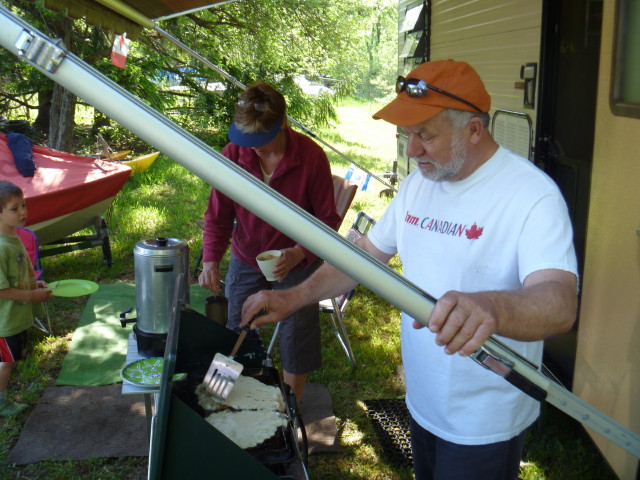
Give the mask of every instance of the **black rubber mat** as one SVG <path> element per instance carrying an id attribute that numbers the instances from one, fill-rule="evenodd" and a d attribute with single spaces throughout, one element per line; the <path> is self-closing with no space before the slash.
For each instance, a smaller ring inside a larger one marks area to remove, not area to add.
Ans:
<path id="1" fill-rule="evenodd" d="M 409 414 L 404 399 L 374 399 L 364 401 L 368 415 L 372 422 L 375 431 L 381 443 L 384 455 L 390 462 L 396 465 L 413 466 L 411 450 L 409 427 Z"/>

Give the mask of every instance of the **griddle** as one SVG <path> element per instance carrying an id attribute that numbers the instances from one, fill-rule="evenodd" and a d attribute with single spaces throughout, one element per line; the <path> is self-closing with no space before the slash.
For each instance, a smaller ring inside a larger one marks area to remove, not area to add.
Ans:
<path id="1" fill-rule="evenodd" d="M 292 479 L 286 472 L 299 465 L 301 456 L 305 464 L 307 456 L 304 430 L 291 389 L 282 382 L 279 371 L 268 364 L 269 358 L 262 342 L 251 338 L 246 339 L 235 358 L 244 365 L 245 372 L 270 385 L 277 385 L 283 393 L 285 412 L 290 419 L 285 427 L 279 429 L 274 436 L 256 447 L 243 450 L 205 420 L 205 411 L 198 405 L 195 389 L 202 381 L 216 352 L 229 353 L 239 335 L 190 309 L 183 309 L 172 324 L 168 335 L 162 384 L 156 401 L 157 409 L 150 453 L 150 479 L 155 480 L 198 480 L 211 477 L 213 467 L 217 478 L 229 478 Z M 173 372 L 186 372 L 186 378 L 175 382 L 171 380 Z M 298 449 L 296 427 L 300 427 L 302 434 L 302 449 Z"/>
<path id="2" fill-rule="evenodd" d="M 274 473 L 281 474 L 285 473 L 290 463 L 297 458 L 297 450 L 295 445 L 294 424 L 295 407 L 291 404 L 296 402 L 290 389 L 281 380 L 278 370 L 273 367 L 246 368 L 242 374 L 253 378 L 267 385 L 278 387 L 282 393 L 284 401 L 285 414 L 289 419 L 285 427 L 279 427 L 274 435 L 257 446 L 244 450 L 249 453 L 257 460 L 271 469 Z M 198 403 L 198 399 L 195 390 L 205 377 L 201 368 L 188 374 L 186 380 L 173 383 L 173 393 L 204 420 L 212 411 L 203 409 Z"/>

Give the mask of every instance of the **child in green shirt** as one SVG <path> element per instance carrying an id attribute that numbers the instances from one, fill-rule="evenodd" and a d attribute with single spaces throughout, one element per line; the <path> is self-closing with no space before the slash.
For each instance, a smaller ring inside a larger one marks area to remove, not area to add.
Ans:
<path id="1" fill-rule="evenodd" d="M 46 302 L 52 297 L 52 291 L 46 288 L 46 283 L 36 280 L 32 264 L 22 243 L 15 231 L 15 227 L 24 226 L 27 214 L 26 204 L 22 190 L 10 181 L 2 180 L 0 184 L 0 417 L 11 417 L 26 409 L 27 405 L 17 403 L 8 398 L 7 390 L 14 363 L 26 356 L 27 331 L 33 324 L 34 313 L 42 306 L 33 302 Z"/>

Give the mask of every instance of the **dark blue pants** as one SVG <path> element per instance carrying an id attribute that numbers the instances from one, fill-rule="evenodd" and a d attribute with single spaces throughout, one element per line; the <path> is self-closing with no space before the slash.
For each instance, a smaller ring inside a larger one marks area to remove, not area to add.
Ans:
<path id="1" fill-rule="evenodd" d="M 483 445 L 460 445 L 443 440 L 421 427 L 411 417 L 410 422 L 411 442 L 415 476 L 416 480 L 515 480 L 518 476 L 520 460 L 522 455 L 526 430 L 519 435 L 507 441 Z"/>

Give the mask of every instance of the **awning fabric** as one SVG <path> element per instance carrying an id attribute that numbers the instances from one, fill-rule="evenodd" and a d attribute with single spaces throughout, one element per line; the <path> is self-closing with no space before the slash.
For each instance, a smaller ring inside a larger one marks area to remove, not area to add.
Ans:
<path id="1" fill-rule="evenodd" d="M 127 4 L 147 17 L 151 19 L 155 19 L 196 9 L 209 6 L 223 2 L 223 0 L 122 0 L 122 2 Z"/>
<path id="2" fill-rule="evenodd" d="M 94 0 L 44 0 L 45 7 L 51 10 L 64 13 L 73 18 L 85 18 L 88 23 L 99 26 L 116 34 L 127 33 L 128 38 L 135 39 L 142 29 L 140 25 L 112 10 L 107 6 Z M 214 5 L 229 0 L 120 0 L 120 3 L 125 4 L 151 20 L 160 18 Z"/>
<path id="3" fill-rule="evenodd" d="M 61 12 L 71 18 L 80 19 L 84 18 L 89 24 L 97 26 L 116 34 L 121 34 L 126 32 L 128 38 L 135 40 L 143 28 L 136 23 L 100 4 L 91 0 L 45 0 L 44 6 L 52 11 Z"/>

